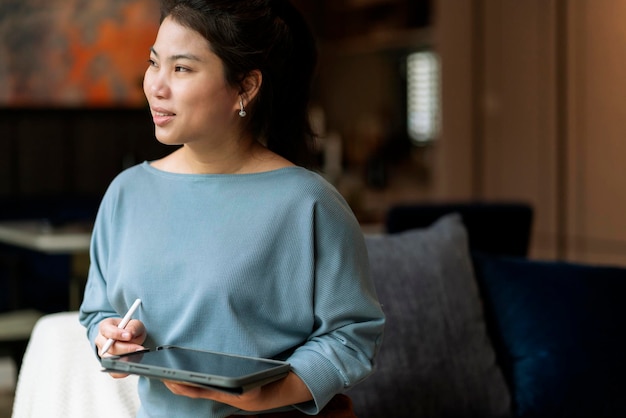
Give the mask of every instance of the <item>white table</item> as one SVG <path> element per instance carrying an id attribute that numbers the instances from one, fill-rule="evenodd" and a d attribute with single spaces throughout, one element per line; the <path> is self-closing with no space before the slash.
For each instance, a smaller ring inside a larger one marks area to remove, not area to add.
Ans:
<path id="1" fill-rule="evenodd" d="M 88 262 L 88 253 L 90 245 L 92 224 L 85 222 L 68 223 L 60 226 L 54 226 L 44 220 L 22 220 L 18 221 L 0 221 L 0 242 L 15 246 L 48 254 L 66 254 L 72 256 L 72 274 L 70 280 L 70 294 L 69 305 L 70 309 L 78 309 L 81 298 L 80 292 L 85 279 Z"/>
<path id="2" fill-rule="evenodd" d="M 0 222 L 0 242 L 42 252 L 49 254 L 71 254 L 84 252 L 88 252 L 90 244 L 92 223 L 70 223 L 60 226 L 53 226 L 44 221 L 34 220 L 30 221 L 6 221 Z"/>

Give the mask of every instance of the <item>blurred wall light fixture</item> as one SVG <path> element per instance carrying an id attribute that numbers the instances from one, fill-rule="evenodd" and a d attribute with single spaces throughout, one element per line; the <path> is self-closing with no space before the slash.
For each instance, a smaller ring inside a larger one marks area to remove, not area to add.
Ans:
<path id="1" fill-rule="evenodd" d="M 409 137 L 415 145 L 424 145 L 436 139 L 439 131 L 440 111 L 439 95 L 440 73 L 438 58 L 433 51 L 420 51 L 412 53 L 407 56 L 407 128 Z"/>

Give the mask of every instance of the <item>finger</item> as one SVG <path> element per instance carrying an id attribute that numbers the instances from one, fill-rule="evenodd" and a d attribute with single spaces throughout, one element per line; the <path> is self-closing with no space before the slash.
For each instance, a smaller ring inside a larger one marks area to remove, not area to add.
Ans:
<path id="1" fill-rule="evenodd" d="M 120 340 L 124 341 L 128 341 L 133 338 L 132 329 L 121 329 L 111 324 L 103 324 L 100 328 L 100 333 L 105 340 L 111 338 L 117 341 Z"/>
<path id="2" fill-rule="evenodd" d="M 110 376 L 115 379 L 119 379 L 124 378 L 128 376 L 129 376 L 129 374 L 115 373 L 109 373 Z"/>
<path id="3" fill-rule="evenodd" d="M 205 389 L 172 381 L 163 381 L 166 387 L 173 393 L 180 396 L 184 396 L 192 398 L 197 398 L 212 399 L 212 395 L 216 392 L 209 389 Z"/>
<path id="4" fill-rule="evenodd" d="M 134 352 L 138 351 L 145 350 L 145 347 L 134 343 L 129 343 L 121 341 L 115 341 L 110 348 L 104 355 L 104 357 L 115 355 L 120 355 Z"/>
<path id="5" fill-rule="evenodd" d="M 99 332 L 107 339 L 111 338 L 117 341 L 131 341 L 142 344 L 146 337 L 146 329 L 142 322 L 138 320 L 131 320 L 126 327 L 122 329 L 117 327 L 113 321 L 102 325 Z"/>
<path id="6" fill-rule="evenodd" d="M 138 344 L 142 344 L 145 340 L 147 336 L 145 325 L 141 321 L 137 320 L 131 320 L 124 330 L 131 333 L 132 337 L 131 340 Z"/>

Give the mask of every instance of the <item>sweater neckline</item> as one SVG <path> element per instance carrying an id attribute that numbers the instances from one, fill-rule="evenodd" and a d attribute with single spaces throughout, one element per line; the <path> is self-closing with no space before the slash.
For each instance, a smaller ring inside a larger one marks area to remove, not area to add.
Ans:
<path id="1" fill-rule="evenodd" d="M 151 165 L 151 161 L 146 160 L 141 165 L 144 169 L 153 174 L 173 178 L 186 179 L 184 178 L 193 179 L 204 179 L 208 178 L 219 179 L 238 179 L 279 175 L 289 171 L 301 170 L 304 168 L 297 166 L 284 167 L 272 170 L 253 173 L 217 173 L 197 174 L 177 173 L 165 171 L 157 168 Z"/>

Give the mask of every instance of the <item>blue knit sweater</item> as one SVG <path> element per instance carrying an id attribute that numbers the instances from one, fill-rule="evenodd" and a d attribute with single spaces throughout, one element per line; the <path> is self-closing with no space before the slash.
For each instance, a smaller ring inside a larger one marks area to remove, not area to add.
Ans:
<path id="1" fill-rule="evenodd" d="M 369 276 L 367 254 L 360 228 L 347 204 L 336 190 L 318 175 L 297 166 L 262 173 L 231 175 L 218 174 L 192 175 L 163 172 L 145 162 L 123 172 L 112 182 L 103 199 L 93 232 L 90 270 L 80 318 L 92 343 L 98 332 L 98 323 L 105 318 L 122 316 L 136 298 L 142 298 L 142 305 L 134 316 L 145 324 L 148 332 L 147 347 L 171 344 L 193 348 L 287 360 L 312 393 L 315 401 L 293 406 L 310 414 L 316 413 L 334 396 L 368 376 L 373 371 L 373 360 L 381 343 L 384 318 Z M 197 400 L 173 395 L 159 380 L 140 378 L 139 390 L 142 403 L 139 417 L 223 417 L 239 412 L 235 408 L 207 400 Z"/>

